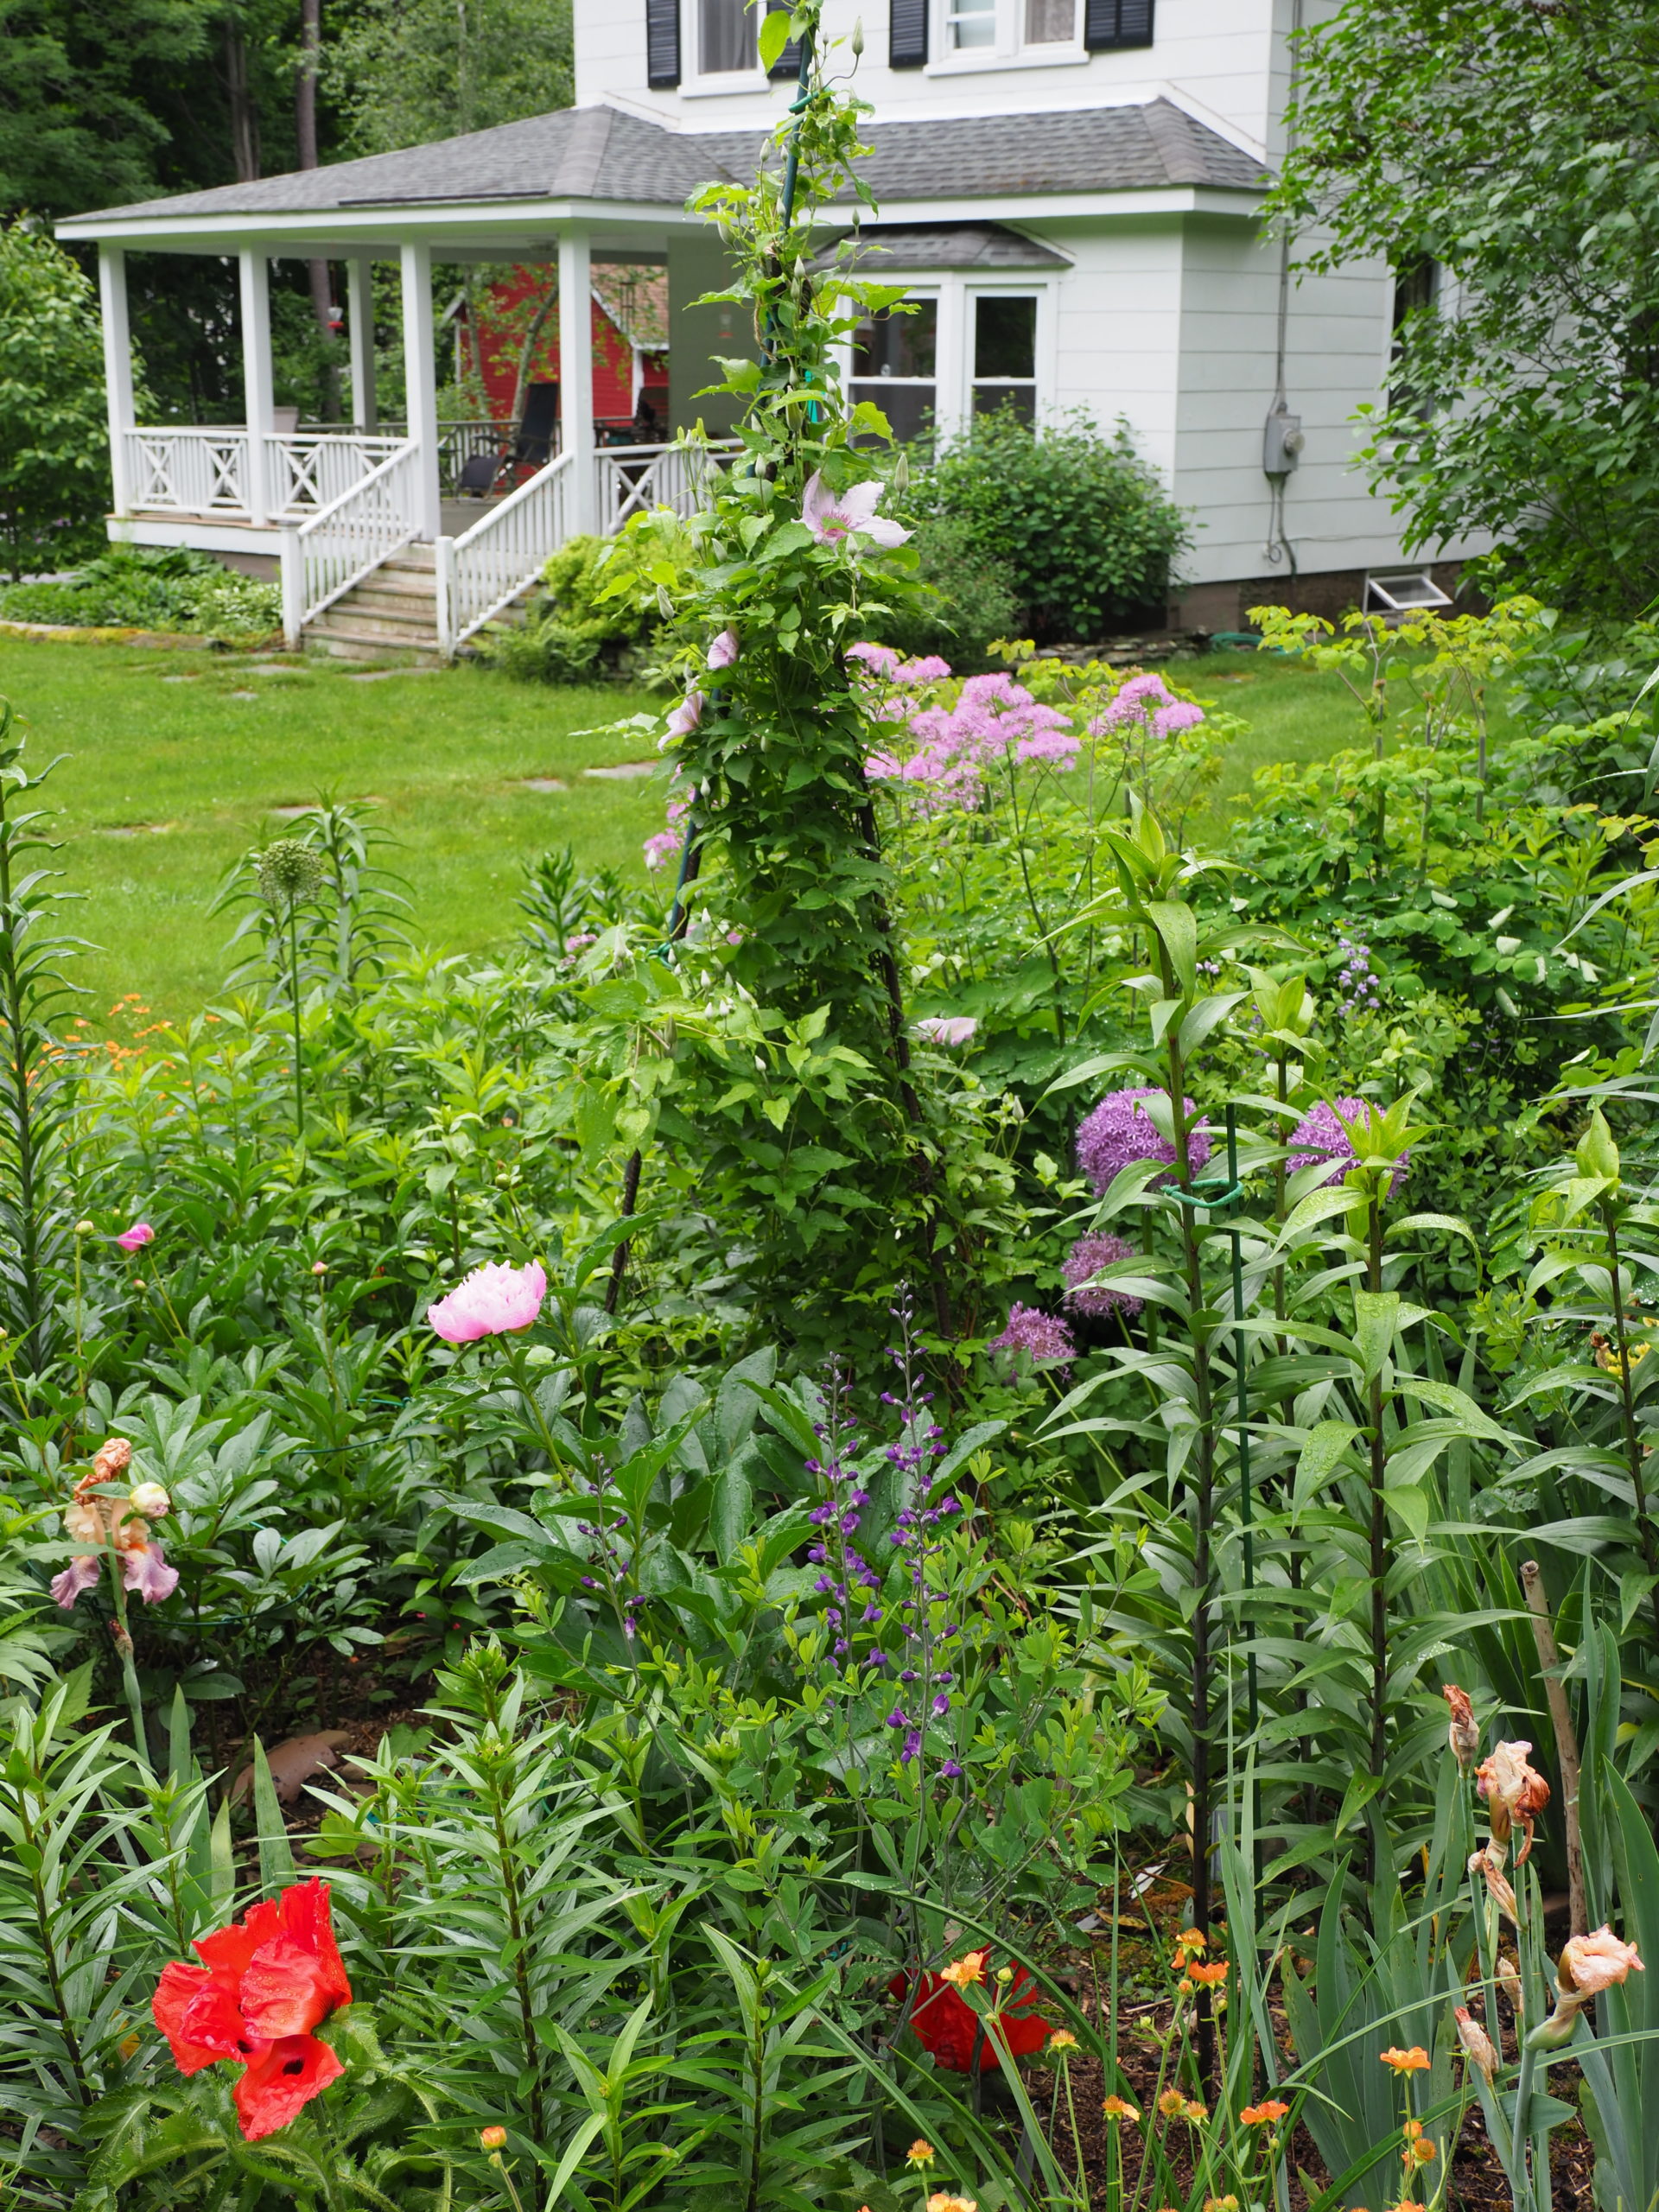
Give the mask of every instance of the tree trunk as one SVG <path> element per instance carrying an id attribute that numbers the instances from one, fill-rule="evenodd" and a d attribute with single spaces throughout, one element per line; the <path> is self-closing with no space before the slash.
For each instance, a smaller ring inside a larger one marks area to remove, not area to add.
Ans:
<path id="1" fill-rule="evenodd" d="M 296 136 L 299 168 L 306 170 L 319 167 L 316 109 L 317 83 L 321 58 L 321 0 L 302 0 L 301 53 L 296 87 Z M 326 259 L 312 259 L 308 263 L 309 289 L 314 316 L 323 340 L 331 347 L 334 338 L 329 265 Z M 341 397 L 339 367 L 330 356 L 324 369 L 326 416 L 330 422 L 340 419 Z"/>
<path id="2" fill-rule="evenodd" d="M 261 175 L 261 152 L 257 110 L 250 91 L 245 41 L 235 17 L 226 16 L 224 29 L 225 77 L 230 112 L 233 163 L 238 182 L 256 181 Z"/>

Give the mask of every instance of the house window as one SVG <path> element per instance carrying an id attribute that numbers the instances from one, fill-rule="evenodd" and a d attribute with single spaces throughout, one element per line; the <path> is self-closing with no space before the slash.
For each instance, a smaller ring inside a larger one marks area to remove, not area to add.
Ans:
<path id="1" fill-rule="evenodd" d="M 874 313 L 860 323 L 853 340 L 849 393 L 853 402 L 869 401 L 882 410 L 897 440 L 914 440 L 930 429 L 937 400 L 938 300 L 927 298 L 908 303 L 906 309 Z"/>
<path id="2" fill-rule="evenodd" d="M 1394 409 L 1409 409 L 1425 417 L 1432 410 L 1427 395 L 1414 391 L 1408 383 L 1403 368 L 1404 348 L 1403 328 L 1410 317 L 1435 307 L 1440 289 L 1440 265 L 1430 257 L 1421 257 L 1395 270 L 1391 318 L 1389 404 Z"/>
<path id="3" fill-rule="evenodd" d="M 943 0 L 944 54 L 985 62 L 1018 60 L 1023 54 L 1061 59 L 1061 48 L 1077 54 L 1081 45 L 1080 16 L 1084 0 Z"/>
<path id="4" fill-rule="evenodd" d="M 758 67 L 757 16 L 743 0 L 697 0 L 699 73 L 707 76 L 753 73 Z"/>
<path id="5" fill-rule="evenodd" d="M 1036 410 L 1036 333 L 1038 301 L 1034 295 L 981 295 L 973 300 L 972 342 L 973 346 L 972 410 L 976 416 L 1009 406 L 1023 422 L 1033 422 Z"/>

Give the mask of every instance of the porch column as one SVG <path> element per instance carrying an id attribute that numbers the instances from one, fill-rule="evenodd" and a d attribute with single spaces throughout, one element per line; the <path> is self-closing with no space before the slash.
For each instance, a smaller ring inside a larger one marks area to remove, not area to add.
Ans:
<path id="1" fill-rule="evenodd" d="M 377 426 L 376 363 L 373 326 L 372 261 L 368 257 L 353 256 L 347 262 L 348 286 L 347 324 L 349 342 L 352 419 L 355 427 L 363 433 L 372 433 Z"/>
<path id="2" fill-rule="evenodd" d="M 99 257 L 102 332 L 109 429 L 113 514 L 124 518 L 131 512 L 131 494 L 125 435 L 136 425 L 124 251 L 119 245 L 100 245 Z"/>
<path id="3" fill-rule="evenodd" d="M 569 506 L 573 534 L 591 533 L 598 525 L 594 452 L 590 238 L 585 228 L 567 227 L 560 234 L 558 270 L 560 394 L 562 451 L 572 456 Z"/>
<path id="4" fill-rule="evenodd" d="M 416 521 L 418 537 L 429 543 L 440 537 L 442 522 L 439 476 L 434 318 L 432 307 L 430 246 L 423 243 L 404 243 L 401 249 L 401 282 L 408 435 L 418 442 L 419 453 Z"/>
<path id="5" fill-rule="evenodd" d="M 258 527 L 270 519 L 267 449 L 264 441 L 274 430 L 274 391 L 270 339 L 268 258 L 263 249 L 243 249 L 238 251 L 245 417 L 248 443 L 245 496 L 251 521 Z"/>

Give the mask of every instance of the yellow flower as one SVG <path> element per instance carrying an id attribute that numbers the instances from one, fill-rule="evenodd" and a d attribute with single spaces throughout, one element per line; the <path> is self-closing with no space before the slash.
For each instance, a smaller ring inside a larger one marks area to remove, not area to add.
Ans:
<path id="1" fill-rule="evenodd" d="M 906 2156 L 906 2164 L 914 2169 L 918 2170 L 933 2162 L 937 2155 L 933 2146 L 924 2139 L 918 2139 L 912 2144 Z"/>
<path id="2" fill-rule="evenodd" d="M 950 1963 L 940 1971 L 940 1979 L 961 1989 L 983 1981 L 986 1954 L 983 1950 L 967 1953 L 961 1960 Z"/>
<path id="3" fill-rule="evenodd" d="M 1204 2212 L 1239 2212 L 1239 2200 L 1236 2195 L 1230 2194 L 1223 2196 L 1207 2198 L 1205 2202 Z"/>
<path id="4" fill-rule="evenodd" d="M 1103 2107 L 1103 2113 L 1109 2118 L 1122 2120 L 1138 2121 L 1141 2116 L 1140 2110 L 1130 2102 L 1115 2093 L 1105 2099 Z"/>
<path id="5" fill-rule="evenodd" d="M 1176 2088 L 1172 2088 L 1160 2094 L 1157 2101 L 1157 2109 L 1160 2115 L 1169 2119 L 1179 2116 L 1185 2110 L 1186 2100 L 1183 2093 Z"/>
<path id="6" fill-rule="evenodd" d="M 1050 2052 L 1063 2052 L 1078 2048 L 1077 2040 L 1074 2034 L 1068 2031 L 1059 2030 L 1051 2035 L 1047 2047 Z"/>
<path id="7" fill-rule="evenodd" d="M 1209 2116 L 1206 2106 L 1200 2101 L 1194 2100 L 1187 2102 L 1185 2107 L 1185 2116 L 1189 2122 L 1196 2125 L 1205 2122 Z"/>
<path id="8" fill-rule="evenodd" d="M 1207 1938 L 1204 1932 L 1195 1928 L 1189 1927 L 1179 1931 L 1175 1939 L 1176 1949 L 1180 1953 L 1201 1954 L 1207 1947 Z"/>
<path id="9" fill-rule="evenodd" d="M 938 2191 L 927 2199 L 926 2212 L 977 2212 L 976 2200 Z"/>

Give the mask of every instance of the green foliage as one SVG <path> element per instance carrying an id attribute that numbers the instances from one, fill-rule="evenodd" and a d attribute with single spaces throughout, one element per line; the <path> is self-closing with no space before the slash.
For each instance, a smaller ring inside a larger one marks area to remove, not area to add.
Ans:
<path id="1" fill-rule="evenodd" d="M 112 626 L 199 632 L 211 638 L 264 641 L 281 628 L 280 588 L 226 569 L 210 555 L 182 548 L 158 550 L 115 544 L 65 579 L 0 587 L 0 620 L 77 626 Z"/>
<path id="2" fill-rule="evenodd" d="M 674 517 L 665 512 L 636 518 L 616 540 L 580 536 L 566 541 L 544 563 L 542 580 L 547 600 L 534 602 L 523 628 L 501 630 L 491 639 L 487 657 L 505 673 L 520 679 L 569 683 L 593 682 L 598 677 L 637 677 L 643 652 L 663 623 L 664 609 L 683 588 L 690 542 Z"/>
<path id="3" fill-rule="evenodd" d="M 446 0 L 369 0 L 334 28 L 327 49 L 323 82 L 342 111 L 350 151 L 365 155 L 394 150 L 568 107 L 574 97 L 570 0 L 556 0 L 550 7 L 518 0 L 474 0 L 459 11 Z"/>
<path id="4" fill-rule="evenodd" d="M 906 497 L 924 524 L 946 524 L 944 560 L 972 562 L 1000 576 L 1019 606 L 1018 630 L 1041 643 L 1097 639 L 1155 608 L 1160 620 L 1188 537 L 1186 519 L 1169 501 L 1152 468 L 1139 455 L 1125 423 L 1105 435 L 1081 413 L 1034 434 L 1011 412 L 976 418 L 968 439 L 939 453 L 913 480 Z"/>
<path id="5" fill-rule="evenodd" d="M 80 544 L 108 500 L 107 435 L 101 334 L 92 287 L 77 264 L 31 221 L 0 222 L 0 556 L 15 582 L 26 569 L 53 568 Z"/>
<path id="6" fill-rule="evenodd" d="M 1021 627 L 1022 609 L 1008 572 L 1000 559 L 982 550 L 976 541 L 973 518 L 950 512 L 930 513 L 918 520 L 914 537 L 918 580 L 937 596 L 918 595 L 894 607 L 868 626 L 872 636 L 910 656 L 940 655 L 964 671 L 988 664 L 993 641 L 1014 636 Z"/>
<path id="7" fill-rule="evenodd" d="M 1412 546 L 1487 529 L 1499 540 L 1488 573 L 1576 609 L 1635 615 L 1659 588 L 1648 516 L 1659 462 L 1659 402 L 1653 375 L 1652 324 L 1659 297 L 1659 167 L 1648 86 L 1659 59 L 1659 30 L 1649 11 L 1520 7 L 1484 0 L 1448 14 L 1435 0 L 1385 0 L 1346 7 L 1302 35 L 1294 144 L 1271 203 L 1280 221 L 1301 230 L 1324 226 L 1305 263 L 1318 270 L 1375 255 L 1404 273 L 1430 263 L 1443 272 L 1439 298 L 1414 310 L 1398 330 L 1389 404 L 1371 415 L 1368 466 L 1404 512 Z"/>

